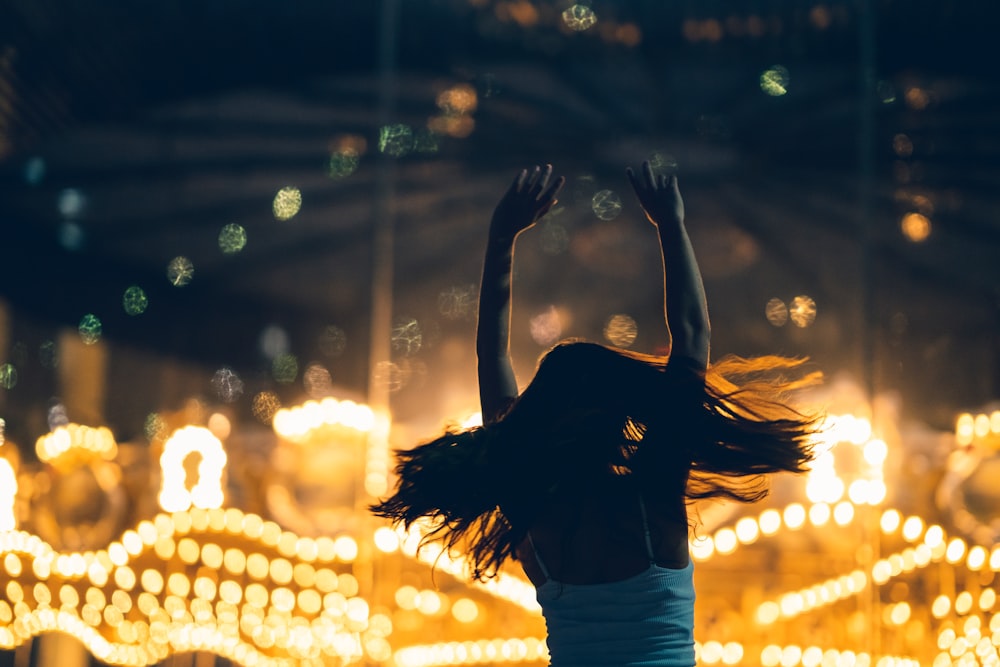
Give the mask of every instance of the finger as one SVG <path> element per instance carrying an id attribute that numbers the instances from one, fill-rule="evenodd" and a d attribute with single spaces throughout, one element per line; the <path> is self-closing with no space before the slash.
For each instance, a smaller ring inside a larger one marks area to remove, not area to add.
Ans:
<path id="1" fill-rule="evenodd" d="M 527 170 L 521 169 L 515 177 L 511 186 L 510 190 L 515 192 L 520 190 L 523 186 L 525 180 L 527 176 Z"/>
<path id="2" fill-rule="evenodd" d="M 541 172 L 541 168 L 539 166 L 535 166 L 531 171 L 524 185 L 524 189 L 527 191 L 532 191 L 535 187 L 538 181 Z"/>
<path id="3" fill-rule="evenodd" d="M 539 179 L 534 186 L 538 191 L 540 193 L 546 189 L 553 170 L 551 164 L 547 164 L 541 174 Z"/>
<path id="4" fill-rule="evenodd" d="M 679 188 L 677 175 L 676 174 L 672 174 L 670 179 L 670 183 L 672 187 L 675 191 L 679 192 Z"/>
<path id="5" fill-rule="evenodd" d="M 644 179 L 646 186 L 652 189 L 656 189 L 656 180 L 651 166 L 648 160 L 643 162 L 643 173 Z"/>
<path id="6" fill-rule="evenodd" d="M 626 172 L 627 178 L 628 178 L 633 189 L 638 193 L 640 186 L 637 180 L 634 172 L 631 167 L 627 167 Z"/>
<path id="7" fill-rule="evenodd" d="M 666 175 L 659 175 L 659 187 L 664 190 L 667 189 L 669 180 Z"/>
<path id="8" fill-rule="evenodd" d="M 540 196 L 539 200 L 545 203 L 545 210 L 548 210 L 555 202 L 556 197 L 564 185 L 566 181 L 565 177 L 560 176 L 556 181 L 552 183 L 544 193 Z"/>

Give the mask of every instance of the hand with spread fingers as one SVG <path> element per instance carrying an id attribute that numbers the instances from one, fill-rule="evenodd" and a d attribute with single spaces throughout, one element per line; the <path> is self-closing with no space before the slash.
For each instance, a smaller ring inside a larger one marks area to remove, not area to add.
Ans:
<path id="1" fill-rule="evenodd" d="M 676 175 L 655 175 L 649 162 L 645 161 L 642 166 L 640 175 L 636 175 L 630 167 L 626 171 L 629 179 L 643 209 L 648 219 L 655 225 L 671 222 L 684 223 L 684 204 L 680 194 Z"/>
<path id="2" fill-rule="evenodd" d="M 552 176 L 552 165 L 546 165 L 543 167 L 537 166 L 530 170 L 521 170 L 495 209 L 491 225 L 490 236 L 499 239 L 512 239 L 524 230 L 530 228 L 556 204 L 556 197 L 566 181 L 564 177 L 559 177 L 550 183 Z"/>

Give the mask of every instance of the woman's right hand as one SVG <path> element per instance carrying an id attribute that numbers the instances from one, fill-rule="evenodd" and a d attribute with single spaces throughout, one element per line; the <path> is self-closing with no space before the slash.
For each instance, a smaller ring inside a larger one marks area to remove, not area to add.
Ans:
<path id="1" fill-rule="evenodd" d="M 513 240 L 519 233 L 532 226 L 556 204 L 556 198 L 565 182 L 565 177 L 560 177 L 550 184 L 552 165 L 545 165 L 544 169 L 538 165 L 532 170 L 521 170 L 495 209 L 491 223 L 490 234 L 491 238 L 499 240 Z"/>

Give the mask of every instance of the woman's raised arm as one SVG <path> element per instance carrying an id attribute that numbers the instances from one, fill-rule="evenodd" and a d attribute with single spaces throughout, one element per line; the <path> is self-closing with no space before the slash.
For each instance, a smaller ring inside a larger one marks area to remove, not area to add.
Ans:
<path id="1" fill-rule="evenodd" d="M 641 174 L 637 176 L 629 167 L 627 174 L 647 217 L 657 229 L 664 263 L 665 297 L 665 316 L 671 340 L 671 357 L 679 356 L 692 359 L 701 369 L 708 366 L 710 341 L 710 325 L 703 281 L 684 224 L 684 206 L 678 187 L 676 176 L 655 176 L 649 163 L 644 161 Z"/>
<path id="2" fill-rule="evenodd" d="M 551 183 L 552 165 L 520 171 L 494 211 L 490 226 L 480 293 L 477 338 L 478 373 L 481 405 L 484 425 L 491 423 L 503 415 L 519 394 L 509 353 L 509 338 L 513 251 L 516 237 L 531 226 L 551 209 L 566 179 L 560 177 Z"/>

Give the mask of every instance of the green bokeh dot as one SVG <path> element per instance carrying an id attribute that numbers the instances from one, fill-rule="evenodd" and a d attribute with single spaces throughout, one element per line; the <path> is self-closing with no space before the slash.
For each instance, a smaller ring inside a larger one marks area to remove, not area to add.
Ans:
<path id="1" fill-rule="evenodd" d="M 16 367 L 10 363 L 6 363 L 0 366 L 0 386 L 7 390 L 12 389 L 16 386 L 18 379 L 18 375 Z"/>
<path id="2" fill-rule="evenodd" d="M 278 382 L 284 384 L 289 384 L 295 381 L 298 373 L 298 361 L 294 354 L 287 353 L 277 355 L 272 363 L 272 377 Z"/>
<path id="3" fill-rule="evenodd" d="M 148 299 L 143 289 L 139 286 L 133 285 L 126 289 L 123 296 L 123 308 L 128 315 L 134 316 L 142 314 L 148 308 Z"/>
<path id="4" fill-rule="evenodd" d="M 100 340 L 102 333 L 102 325 L 100 319 L 95 315 L 91 314 L 87 314 L 81 319 L 78 330 L 82 339 L 85 344 L 90 345 L 94 344 Z"/>
<path id="5" fill-rule="evenodd" d="M 245 229 L 239 224 L 232 223 L 224 226 L 220 232 L 218 239 L 219 247 L 224 254 L 234 254 L 239 252 L 244 249 L 247 241 L 247 237 Z"/>

